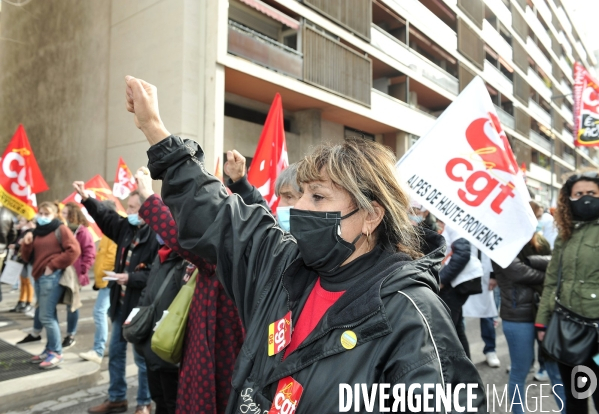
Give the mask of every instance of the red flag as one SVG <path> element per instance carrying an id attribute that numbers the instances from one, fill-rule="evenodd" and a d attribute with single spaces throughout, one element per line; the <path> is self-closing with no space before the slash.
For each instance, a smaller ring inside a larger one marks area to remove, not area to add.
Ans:
<path id="1" fill-rule="evenodd" d="M 126 212 L 118 199 L 113 194 L 109 186 L 104 179 L 99 175 L 97 175 L 84 184 L 89 196 L 101 201 L 109 199 L 115 202 L 116 206 L 116 210 L 121 216 L 126 217 Z M 81 197 L 78 193 L 74 192 L 63 200 L 61 204 L 65 204 L 69 202 L 75 202 L 79 204 L 82 209 L 82 211 L 90 223 L 89 231 L 91 231 L 94 241 L 99 240 L 103 234 L 93 219 L 81 203 Z"/>
<path id="2" fill-rule="evenodd" d="M 274 210 L 278 204 L 278 200 L 275 194 L 275 182 L 278 175 L 281 171 L 289 166 L 285 137 L 283 112 L 281 96 L 277 93 L 270 108 L 251 166 L 248 172 L 248 181 L 258 189 L 272 210 Z"/>
<path id="3" fill-rule="evenodd" d="M 4 206 L 18 214 L 23 216 L 30 220 L 34 217 L 37 211 L 36 193 L 40 193 L 49 189 L 37 163 L 26 134 L 23 125 L 20 124 L 5 151 L 2 157 L 2 167 L 0 173 L 0 201 Z"/>
<path id="4" fill-rule="evenodd" d="M 117 197 L 123 200 L 129 196 L 130 192 L 136 189 L 137 185 L 135 179 L 133 175 L 124 161 L 120 156 L 113 188 L 113 194 Z"/>
<path id="5" fill-rule="evenodd" d="M 575 62 L 573 71 L 574 83 L 573 91 L 574 101 L 574 128 L 575 140 L 574 144 L 577 146 L 599 146 L 599 84 L 589 73 L 581 63 Z"/>

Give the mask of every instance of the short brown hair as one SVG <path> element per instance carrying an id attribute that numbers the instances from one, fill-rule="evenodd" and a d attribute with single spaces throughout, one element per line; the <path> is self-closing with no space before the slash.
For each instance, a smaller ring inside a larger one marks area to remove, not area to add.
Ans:
<path id="1" fill-rule="evenodd" d="M 70 202 L 65 205 L 68 211 L 67 217 L 67 221 L 72 224 L 81 225 L 86 226 L 84 227 L 89 227 L 89 222 L 83 213 L 79 205 L 73 202 Z"/>
<path id="2" fill-rule="evenodd" d="M 397 250 L 408 254 L 413 258 L 422 257 L 419 247 L 421 239 L 417 231 L 408 219 L 408 214 L 411 210 L 409 196 L 401 187 L 396 175 L 394 154 L 386 147 L 378 143 L 360 138 L 350 138 L 339 144 L 325 144 L 320 146 L 312 153 L 298 163 L 297 179 L 299 184 L 321 180 L 321 172 L 323 168 L 334 184 L 348 192 L 356 206 L 371 213 L 374 211 L 372 201 L 378 202 L 386 212 L 375 233 L 378 242 L 394 246 Z"/>

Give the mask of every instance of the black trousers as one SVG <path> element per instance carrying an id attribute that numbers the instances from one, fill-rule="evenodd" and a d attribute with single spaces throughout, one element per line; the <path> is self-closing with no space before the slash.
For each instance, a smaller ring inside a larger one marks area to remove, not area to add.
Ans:
<path id="1" fill-rule="evenodd" d="M 156 406 L 155 414 L 175 414 L 176 408 L 177 393 L 179 373 L 178 370 L 155 370 L 155 371 L 148 369 L 147 371 L 149 387 L 152 400 L 155 402 Z"/>
<path id="2" fill-rule="evenodd" d="M 573 367 L 562 364 L 558 362 L 558 364 L 566 397 L 565 406 L 565 411 L 562 413 L 569 414 L 588 414 L 588 398 L 580 399 L 575 398 L 572 393 L 572 375 Z M 599 379 L 599 367 L 591 359 L 583 365 L 591 369 L 595 375 L 596 378 Z M 599 388 L 591 395 L 596 410 L 599 409 Z"/>
<path id="3" fill-rule="evenodd" d="M 446 303 L 450 310 L 451 318 L 456 330 L 459 339 L 468 358 L 470 358 L 470 353 L 469 346 L 465 331 L 465 327 L 462 320 L 463 318 L 462 307 L 468 298 L 468 295 L 463 295 L 457 292 L 451 285 L 448 285 L 443 287 L 439 295 L 442 300 Z"/>

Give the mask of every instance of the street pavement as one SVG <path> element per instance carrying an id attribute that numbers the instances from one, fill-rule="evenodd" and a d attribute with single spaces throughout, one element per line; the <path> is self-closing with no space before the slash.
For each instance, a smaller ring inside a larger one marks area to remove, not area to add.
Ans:
<path id="1" fill-rule="evenodd" d="M 506 408 L 506 399 L 500 404 L 499 399 L 508 382 L 509 376 L 506 370 L 510 363 L 507 345 L 500 324 L 497 328 L 497 353 L 502 364 L 500 368 L 492 368 L 487 365 L 482 352 L 484 345 L 481 339 L 478 319 L 467 318 L 466 327 L 472 358 L 482 378 L 485 388 L 489 385 L 489 403 L 488 412 L 500 414 L 511 412 Z M 89 407 L 99 404 L 107 398 L 108 378 L 108 359 L 106 356 L 102 362 L 100 380 L 92 387 L 68 392 L 61 396 L 30 406 L 24 400 L 22 410 L 9 411 L 9 414 L 74 413 L 85 413 Z M 87 286 L 82 293 L 83 300 L 77 336 L 77 343 L 67 351 L 77 354 L 89 350 L 93 344 L 94 328 L 92 313 L 96 293 Z M 2 284 L 3 300 L 0 304 L 0 339 L 4 331 L 19 329 L 26 330 L 32 327 L 32 319 L 22 314 L 9 313 L 8 310 L 14 306 L 19 298 L 17 292 L 10 293 L 10 287 Z M 533 384 L 537 385 L 529 388 L 528 399 L 530 411 L 535 412 L 558 412 L 558 407 L 548 385 L 542 387 L 542 399 L 540 393 L 542 383 L 533 380 L 532 371 L 528 378 L 527 385 Z M 131 347 L 129 347 L 127 358 L 129 412 L 133 412 L 136 404 L 137 378 Z M 65 336 L 66 324 L 65 306 L 59 306 L 59 321 L 61 321 L 61 331 Z M 493 384 L 499 397 L 492 401 Z M 9 325 L 2 325 L 2 317 L 11 320 Z M 4 410 L 0 401 L 0 414 Z M 597 413 L 591 408 L 590 413 Z M 538 404 L 542 401 L 542 407 Z"/>

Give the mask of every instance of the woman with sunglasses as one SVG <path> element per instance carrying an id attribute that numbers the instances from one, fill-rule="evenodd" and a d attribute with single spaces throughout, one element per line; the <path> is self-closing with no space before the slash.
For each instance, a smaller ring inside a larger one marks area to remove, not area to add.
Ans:
<path id="1" fill-rule="evenodd" d="M 555 311 L 556 296 L 561 306 L 589 320 L 599 322 L 599 263 L 597 259 L 599 252 L 599 175 L 596 171 L 571 176 L 560 190 L 555 218 L 559 233 L 555 243 L 552 259 L 548 267 L 544 283 L 544 289 L 536 319 L 539 340 L 544 340 L 547 327 Z M 574 367 L 562 361 L 559 365 L 566 396 L 565 413 L 584 414 L 588 412 L 588 398 L 579 399 L 579 394 L 575 397 L 573 393 L 582 391 L 572 389 L 571 380 Z M 586 350 L 590 357 L 582 364 L 594 372 L 595 376 L 599 376 L 599 366 L 591 359 L 598 351 L 597 341 L 588 341 L 590 349 L 579 349 L 578 354 L 584 354 Z M 564 337 L 559 341 L 571 351 L 577 344 L 586 343 L 582 337 L 571 343 L 571 334 L 563 333 Z M 599 392 L 594 392 L 592 396 L 596 408 L 599 408 Z M 554 343 L 545 342 L 544 347 L 551 349 Z M 549 335 L 546 341 L 556 341 L 555 337 Z"/>

